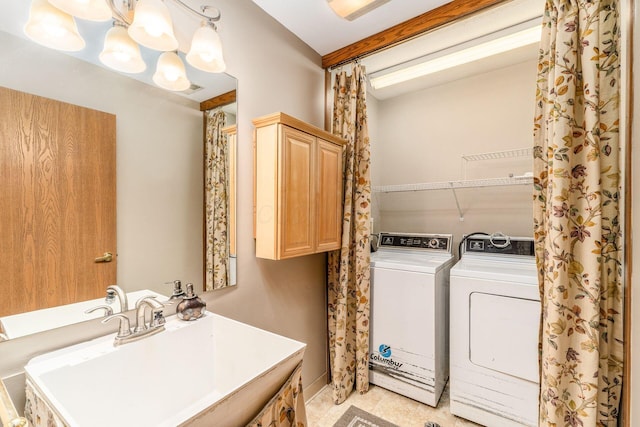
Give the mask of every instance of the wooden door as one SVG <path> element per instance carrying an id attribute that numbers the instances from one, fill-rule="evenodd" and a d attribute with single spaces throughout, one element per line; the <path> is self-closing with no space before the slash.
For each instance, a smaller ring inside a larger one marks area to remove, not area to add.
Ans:
<path id="1" fill-rule="evenodd" d="M 0 274 L 3 291 L 0 300 L 0 316 L 12 314 L 97 298 L 104 295 L 105 288 L 116 281 L 116 176 L 115 163 L 116 135 L 115 116 L 105 113 L 0 87 Z M 106 252 L 113 253 L 113 261 L 109 263 L 95 263 L 94 259 Z"/>
<path id="2" fill-rule="evenodd" d="M 315 137 L 303 132 L 284 126 L 280 126 L 282 134 L 280 177 L 282 184 L 282 193 L 279 198 L 281 205 L 279 209 L 280 237 L 280 258 L 285 258 L 314 253 L 314 221 L 315 214 L 313 197 L 315 189 L 313 173 L 314 169 L 314 155 Z"/>
<path id="3" fill-rule="evenodd" d="M 342 208 L 342 166 L 342 147 L 318 138 L 316 152 L 316 174 L 317 178 L 316 199 L 316 237 L 317 247 L 316 252 L 322 252 L 341 248 L 341 235 L 343 215 Z"/>

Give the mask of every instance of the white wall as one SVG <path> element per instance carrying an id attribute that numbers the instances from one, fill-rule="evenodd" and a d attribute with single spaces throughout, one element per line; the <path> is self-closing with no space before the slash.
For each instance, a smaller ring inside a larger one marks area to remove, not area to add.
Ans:
<path id="1" fill-rule="evenodd" d="M 327 366 L 325 274 L 326 256 L 322 254 L 277 262 L 256 259 L 252 231 L 253 175 L 252 142 L 252 118 L 277 111 L 282 111 L 320 127 L 324 124 L 324 73 L 320 65 L 320 56 L 285 29 L 249 0 L 219 0 L 216 5 L 222 12 L 220 31 L 229 73 L 238 78 L 238 154 L 237 209 L 238 286 L 205 295 L 209 310 L 307 343 L 302 380 L 305 387 L 324 385 Z M 202 286 L 202 116 L 194 103 L 182 101 L 175 95 L 173 101 L 138 101 L 128 110 L 118 110 L 118 251 L 134 256 L 135 266 L 121 265 L 121 274 L 126 275 L 130 268 L 144 267 L 139 275 L 127 280 L 146 283 L 181 278 Z M 16 373 L 30 357 L 106 331 L 96 321 L 62 330 L 52 331 L 1 344 L 0 378 Z M 76 98 L 66 93 L 69 87 L 43 83 L 41 95 L 98 109 L 110 110 L 95 100 L 97 93 L 114 95 L 113 103 L 119 105 L 128 92 L 155 92 L 161 89 L 130 85 L 121 92 L 106 77 L 99 83 L 85 81 L 79 63 L 78 72 L 70 76 L 83 95 Z M 45 48 L 36 55 L 26 52 L 14 52 L 33 59 L 33 66 L 23 71 L 13 70 L 10 60 L 0 59 L 0 84 L 29 92 L 29 81 L 48 78 L 41 66 L 51 59 Z M 133 126 L 131 122 L 123 123 L 134 110 L 140 111 L 144 120 L 157 126 L 157 136 L 133 131 L 124 136 L 119 128 Z M 169 147 L 169 154 L 158 157 L 160 149 Z"/>
<path id="2" fill-rule="evenodd" d="M 487 152 L 532 147 L 533 114 L 535 98 L 536 61 L 532 60 L 504 68 L 378 102 L 377 111 L 377 137 L 373 141 L 373 186 L 446 181 L 464 179 L 461 156 Z M 499 231 L 509 235 L 532 236 L 532 191 L 530 186 L 506 187 L 456 190 L 465 221 L 460 221 L 453 194 L 450 190 L 374 194 L 374 211 L 379 210 L 379 218 L 375 218 L 375 231 L 454 233 L 457 240 L 464 234 L 478 231 L 495 232 Z M 466 178 L 504 177 L 511 173 L 519 175 L 532 171 L 532 158 L 525 158 L 467 163 Z"/>

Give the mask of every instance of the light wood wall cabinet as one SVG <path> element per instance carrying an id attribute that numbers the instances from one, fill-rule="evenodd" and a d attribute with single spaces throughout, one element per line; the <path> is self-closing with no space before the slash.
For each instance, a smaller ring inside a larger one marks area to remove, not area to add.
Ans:
<path id="1" fill-rule="evenodd" d="M 254 151 L 255 183 L 254 220 L 257 257 L 278 260 L 338 249 L 341 245 L 343 167 L 342 152 L 345 141 L 334 135 L 283 113 L 276 113 L 253 120 L 255 131 Z"/>

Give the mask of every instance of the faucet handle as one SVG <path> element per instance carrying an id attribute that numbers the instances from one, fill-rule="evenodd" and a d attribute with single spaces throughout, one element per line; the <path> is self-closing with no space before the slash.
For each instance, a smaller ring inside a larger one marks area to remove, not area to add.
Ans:
<path id="1" fill-rule="evenodd" d="M 155 309 L 152 313 L 152 318 L 149 326 L 152 328 L 159 327 L 165 324 L 166 322 L 162 309 Z"/>
<path id="2" fill-rule="evenodd" d="M 113 315 L 113 308 L 107 305 L 100 305 L 86 310 L 83 312 L 86 314 L 94 313 L 92 312 L 99 310 L 104 310 L 104 316 L 102 317 L 107 317 Z"/>
<path id="3" fill-rule="evenodd" d="M 127 316 L 121 313 L 116 313 L 118 314 L 113 314 L 103 319 L 101 322 L 106 324 L 108 322 L 116 318 L 120 320 L 118 333 L 115 340 L 126 337 L 131 335 L 130 322 Z"/>

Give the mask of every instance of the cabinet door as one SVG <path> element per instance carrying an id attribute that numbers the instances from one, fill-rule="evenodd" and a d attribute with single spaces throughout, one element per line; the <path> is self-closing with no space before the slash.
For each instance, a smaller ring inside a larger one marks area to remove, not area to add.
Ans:
<path id="1" fill-rule="evenodd" d="M 313 174 L 315 137 L 305 133 L 285 126 L 281 126 L 281 158 L 279 172 L 282 185 L 280 195 L 279 220 L 280 226 L 279 243 L 280 259 L 313 253 L 315 245 L 314 237 L 315 203 L 313 196 L 315 187 Z"/>
<path id="2" fill-rule="evenodd" d="M 338 249 L 341 245 L 341 235 L 343 214 L 342 209 L 342 147 L 321 139 L 317 139 L 316 157 L 317 173 L 316 206 L 316 239 L 317 247 L 316 252 L 321 252 Z"/>

